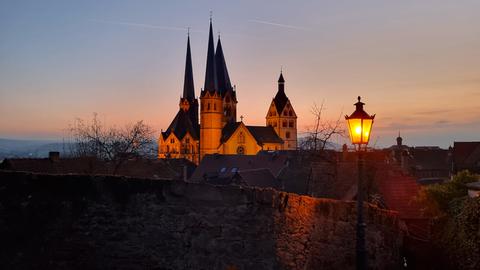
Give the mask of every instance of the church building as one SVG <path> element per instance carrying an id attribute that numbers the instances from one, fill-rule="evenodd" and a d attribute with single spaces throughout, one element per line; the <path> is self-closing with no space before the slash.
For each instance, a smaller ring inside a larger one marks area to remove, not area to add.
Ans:
<path id="1" fill-rule="evenodd" d="M 237 122 L 237 103 L 236 88 L 231 84 L 221 42 L 219 37 L 215 49 L 211 20 L 210 23 L 204 86 L 200 93 L 199 101 L 195 96 L 190 44 L 190 37 L 187 38 L 187 48 L 183 94 L 180 99 L 178 112 L 166 130 L 161 132 L 158 143 L 158 158 L 185 158 L 197 164 L 207 154 L 227 154 L 254 155 L 263 150 L 295 150 L 297 146 L 297 117 L 292 105 L 285 93 L 285 82 L 282 72 L 278 80 L 278 90 L 267 111 L 265 126 L 254 126 L 246 125 L 241 117 L 241 121 Z"/>

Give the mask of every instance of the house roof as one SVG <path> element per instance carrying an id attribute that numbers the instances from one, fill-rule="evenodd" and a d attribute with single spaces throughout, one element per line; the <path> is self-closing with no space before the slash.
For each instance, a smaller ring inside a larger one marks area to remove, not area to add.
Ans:
<path id="1" fill-rule="evenodd" d="M 181 109 L 180 109 L 175 117 L 165 132 L 162 132 L 163 138 L 166 138 L 173 132 L 178 139 L 181 141 L 188 131 L 194 140 L 199 140 L 199 125 L 196 123 L 192 123 L 191 119 L 188 113 Z"/>
<path id="2" fill-rule="evenodd" d="M 476 160 L 480 160 L 480 142 L 454 142 L 453 151 L 453 156 L 455 163 L 459 164 L 468 163 L 466 164 L 471 163 L 476 159 Z"/>
<path id="3" fill-rule="evenodd" d="M 450 158 L 449 150 L 438 148 L 428 148 L 417 147 L 409 149 L 413 159 L 413 161 L 416 169 L 423 170 L 449 170 L 450 168 L 449 162 Z"/>
<path id="4" fill-rule="evenodd" d="M 266 168 L 258 168 L 260 169 L 240 170 L 237 175 L 240 179 L 240 183 L 249 186 L 261 187 L 265 187 L 280 188 L 280 181 L 278 181 L 272 173 L 270 169 Z"/>
<path id="5" fill-rule="evenodd" d="M 401 219 L 419 219 L 423 218 L 422 207 L 419 202 L 415 199 L 421 187 L 414 177 L 402 174 L 400 170 L 394 167 L 383 164 L 379 166 L 375 175 L 375 181 L 380 193 L 384 199 L 387 208 L 398 211 Z"/>
<path id="6" fill-rule="evenodd" d="M 230 185 L 232 184 L 237 185 L 257 187 L 266 188 L 277 188 L 277 189 L 281 187 L 280 182 L 273 175 L 269 168 L 261 168 L 259 169 L 254 169 L 240 170 L 233 173 L 231 171 L 227 171 L 224 173 L 211 173 L 204 176 L 203 182 L 215 185 Z"/>
<path id="7" fill-rule="evenodd" d="M 210 176 L 220 175 L 229 176 L 230 173 L 245 172 L 260 169 L 268 169 L 275 178 L 286 165 L 288 157 L 287 155 L 280 155 L 276 154 L 266 155 L 221 155 L 215 154 L 213 155 L 206 155 L 202 160 L 194 172 L 190 180 L 194 182 L 199 182 L 203 180 L 205 176 L 212 175 Z"/>

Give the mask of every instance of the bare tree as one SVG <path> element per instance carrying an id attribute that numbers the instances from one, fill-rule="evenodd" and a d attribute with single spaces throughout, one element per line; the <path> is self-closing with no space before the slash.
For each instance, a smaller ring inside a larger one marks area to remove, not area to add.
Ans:
<path id="1" fill-rule="evenodd" d="M 344 137 L 346 131 L 343 126 L 342 119 L 342 112 L 339 116 L 335 121 L 323 120 L 322 115 L 325 109 L 324 102 L 323 100 L 320 107 L 315 103 L 312 105 L 311 112 L 315 119 L 315 121 L 313 125 L 307 128 L 306 132 L 306 136 L 301 144 L 301 148 L 306 150 L 323 151 L 328 145 L 331 139 L 336 136 Z"/>
<path id="2" fill-rule="evenodd" d="M 128 159 L 134 157 L 145 157 L 150 155 L 152 151 L 153 141 L 153 129 L 141 121 L 126 126 L 122 128 L 112 127 L 108 127 L 98 119 L 97 114 L 94 114 L 90 123 L 78 118 L 74 122 L 70 130 L 73 140 L 72 155 L 78 157 L 95 157 L 102 160 L 111 162 L 113 166 L 112 173 L 116 174 L 118 170 L 124 163 Z"/>

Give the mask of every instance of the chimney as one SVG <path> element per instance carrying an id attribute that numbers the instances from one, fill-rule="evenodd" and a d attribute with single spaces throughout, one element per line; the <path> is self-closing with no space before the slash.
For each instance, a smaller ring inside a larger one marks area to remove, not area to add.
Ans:
<path id="1" fill-rule="evenodd" d="M 50 151 L 49 153 L 49 157 L 50 161 L 55 162 L 55 161 L 59 161 L 60 157 L 60 152 L 56 151 Z"/>

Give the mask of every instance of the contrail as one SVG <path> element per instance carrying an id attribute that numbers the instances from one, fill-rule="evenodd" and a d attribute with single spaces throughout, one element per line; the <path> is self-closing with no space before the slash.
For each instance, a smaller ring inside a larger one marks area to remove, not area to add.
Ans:
<path id="1" fill-rule="evenodd" d="M 308 29 L 301 27 L 294 26 L 290 25 L 283 24 L 272 22 L 260 20 L 252 19 L 251 20 L 247 20 L 250 22 L 264 24 L 274 26 L 291 29 L 302 30 L 308 30 Z"/>
<path id="2" fill-rule="evenodd" d="M 186 27 L 182 27 L 162 26 L 154 25 L 139 23 L 130 22 L 114 21 L 107 20 L 93 19 L 89 19 L 88 21 L 99 23 L 109 24 L 116 25 L 120 25 L 136 27 L 151 29 L 167 30 L 172 31 L 186 31 L 189 29 Z M 203 31 L 194 31 L 190 30 L 190 32 L 196 32 L 203 33 Z"/>

